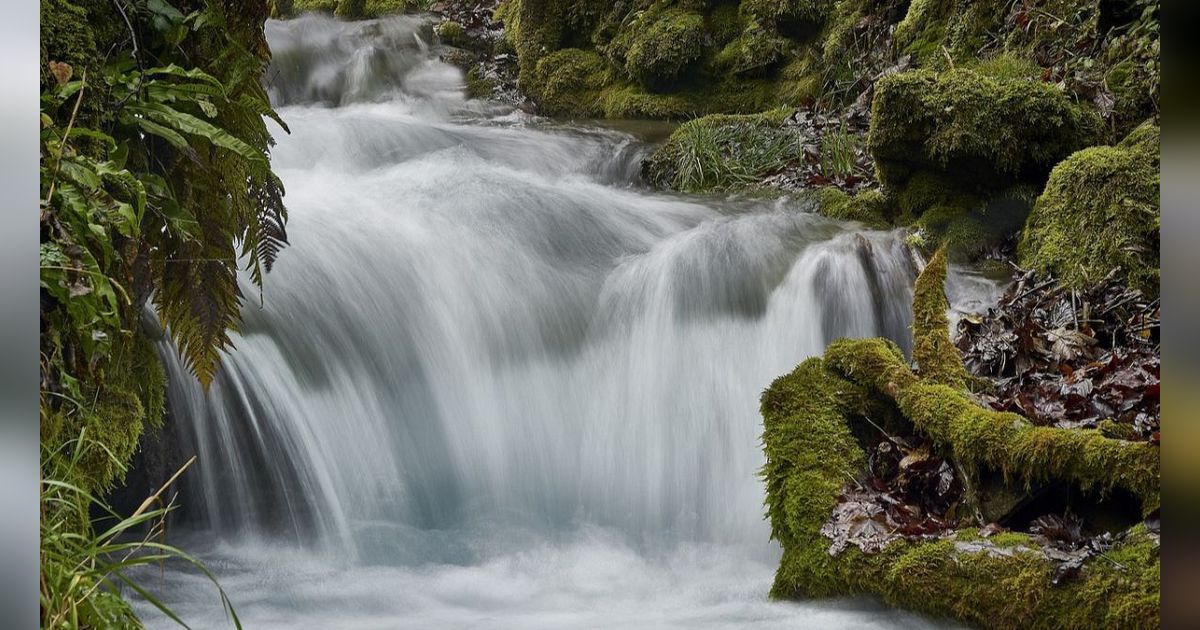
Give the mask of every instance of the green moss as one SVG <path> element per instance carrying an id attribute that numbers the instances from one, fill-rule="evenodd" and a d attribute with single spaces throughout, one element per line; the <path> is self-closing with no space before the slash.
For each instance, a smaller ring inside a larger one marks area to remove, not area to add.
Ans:
<path id="1" fill-rule="evenodd" d="M 974 402 L 960 389 L 918 380 L 903 362 L 880 349 L 878 340 L 840 340 L 829 346 L 826 357 L 830 365 L 857 382 L 869 383 L 894 400 L 905 417 L 937 443 L 949 446 L 960 462 L 969 467 L 981 466 L 1002 471 L 1005 475 L 1031 482 L 1053 479 L 1073 481 L 1085 488 L 1108 489 L 1120 486 L 1141 498 L 1146 505 L 1158 505 L 1159 456 L 1157 447 L 1146 442 L 1127 442 L 1109 439 L 1095 432 L 1033 426 L 1019 415 L 984 409 Z"/>
<path id="2" fill-rule="evenodd" d="M 739 16 L 739 9 L 737 3 L 719 3 L 710 10 L 706 16 L 706 27 L 716 47 L 721 47 L 738 37 L 744 29 L 745 25 L 743 21 Z"/>
<path id="3" fill-rule="evenodd" d="M 806 21 L 819 23 L 827 17 L 834 7 L 836 0 L 741 0 L 740 7 L 742 13 L 754 19 L 773 24 L 784 22 Z"/>
<path id="4" fill-rule="evenodd" d="M 365 8 L 365 0 L 339 0 L 334 11 L 334 16 L 345 18 L 358 18 L 363 17 Z"/>
<path id="5" fill-rule="evenodd" d="M 605 61 L 598 53 L 577 49 L 563 49 L 551 53 L 540 60 L 532 73 L 530 84 L 537 89 L 531 93 L 545 112 L 552 115 L 587 117 L 597 117 L 603 114 L 600 91 L 612 83 L 611 71 Z"/>
<path id="6" fill-rule="evenodd" d="M 291 11 L 283 13 L 286 15 L 298 15 L 304 13 L 311 12 L 333 14 L 339 7 L 340 0 L 294 0 Z M 282 12 L 283 8 L 281 5 L 280 9 Z"/>
<path id="7" fill-rule="evenodd" d="M 435 28 L 435 32 L 439 39 L 444 44 L 464 48 L 468 46 L 470 42 L 465 30 L 458 22 L 447 20 L 438 24 Z"/>
<path id="8" fill-rule="evenodd" d="M 1107 70 L 1103 81 L 1112 92 L 1114 97 L 1112 122 L 1116 133 L 1123 134 L 1146 119 L 1159 114 L 1160 52 L 1160 27 L 1158 15 L 1158 3 L 1151 0 L 1139 0 L 1132 3 L 1139 17 L 1130 24 L 1121 26 L 1117 34 L 1108 38 L 1100 55 L 1100 61 Z"/>
<path id="9" fill-rule="evenodd" d="M 1004 2 L 974 2 L 958 0 L 954 10 L 948 18 L 945 48 L 956 62 L 973 60 L 979 56 L 979 52 L 989 46 L 1002 31 L 1002 27 L 1011 7 Z"/>
<path id="10" fill-rule="evenodd" d="M 670 86 L 699 61 L 703 52 L 706 36 L 704 18 L 698 13 L 678 8 L 659 9 L 662 4 L 658 3 L 648 11 L 637 14 L 622 27 L 606 50 L 612 59 L 622 66 L 629 77 L 643 86 L 654 89 L 660 89 Z"/>
<path id="11" fill-rule="evenodd" d="M 363 10 L 364 17 L 380 17 L 386 15 L 427 10 L 431 4 L 431 0 L 366 0 Z"/>
<path id="12" fill-rule="evenodd" d="M 475 66 L 470 68 L 465 77 L 466 93 L 469 98 L 486 98 L 492 95 L 494 90 L 498 83 L 497 80 L 486 77 L 480 75 L 480 66 Z"/>
<path id="13" fill-rule="evenodd" d="M 851 433 L 845 419 L 849 413 L 860 411 L 868 405 L 866 390 L 826 368 L 822 359 L 814 358 L 802 363 L 792 372 L 775 380 L 762 396 L 761 410 L 764 421 L 763 442 L 767 460 L 762 472 L 767 488 L 767 512 L 772 525 L 772 536 L 789 548 L 815 549 L 821 553 L 809 554 L 805 575 L 796 575 L 790 581 L 794 587 L 820 583 L 817 574 L 834 561 L 823 553 L 829 542 L 819 534 L 820 526 L 828 519 L 843 485 L 851 481 L 866 462 L 865 455 Z"/>
<path id="14" fill-rule="evenodd" d="M 625 119 L 641 118 L 658 119 L 683 119 L 696 115 L 698 104 L 687 95 L 650 93 L 640 87 L 624 85 L 608 88 L 601 94 L 601 106 L 603 114 L 606 118 Z"/>
<path id="15" fill-rule="evenodd" d="M 776 99 L 782 105 L 795 107 L 810 105 L 815 101 L 822 88 L 821 80 L 813 68 L 813 63 L 810 58 L 802 57 L 793 60 L 780 69 L 775 82 L 776 88 Z"/>
<path id="16" fill-rule="evenodd" d="M 692 120 L 680 126 L 660 148 L 647 160 L 645 170 L 649 183 L 690 192 L 703 192 L 740 189 L 757 184 L 764 175 L 781 167 L 801 151 L 797 133 L 780 126 L 789 111 L 782 109 L 753 115 L 733 115 L 715 114 Z"/>
<path id="17" fill-rule="evenodd" d="M 1099 135 L 1100 121 L 1094 112 L 1071 103 L 1061 91 L 1043 82 L 992 79 L 967 69 L 944 72 L 910 71 L 885 77 L 876 84 L 869 144 L 882 182 L 889 188 L 900 190 L 915 173 L 922 171 L 942 172 L 958 180 L 976 182 L 979 186 L 997 188 L 1022 179 L 1040 179 L 1062 158 L 1093 140 Z"/>
<path id="18" fill-rule="evenodd" d="M 271 15 L 278 17 L 289 17 L 311 12 L 331 14 L 344 19 L 361 19 L 376 18 L 388 15 L 427 10 L 430 4 L 429 0 L 291 0 L 285 1 L 277 0 L 272 8 Z"/>
<path id="19" fill-rule="evenodd" d="M 713 65 L 718 71 L 736 74 L 761 75 L 784 59 L 791 45 L 789 40 L 772 32 L 753 24 L 724 46 L 714 58 Z"/>
<path id="20" fill-rule="evenodd" d="M 81 76 L 85 70 L 91 70 L 94 77 L 98 56 L 94 36 L 89 26 L 87 11 L 73 3 L 63 0 L 41 0 L 40 78 L 43 91 L 54 82 L 49 72 L 47 64 L 52 61 L 69 63 L 73 68 L 75 77 Z M 49 51 L 54 51 L 55 58 L 51 60 Z"/>
<path id="21" fill-rule="evenodd" d="M 894 41 L 897 48 L 915 57 L 923 64 L 928 65 L 942 54 L 941 49 L 946 36 L 948 16 L 952 14 L 952 0 L 912 0 L 904 18 L 897 26 L 894 33 Z"/>
<path id="22" fill-rule="evenodd" d="M 505 0 L 497 6 L 493 16 L 504 24 L 506 37 L 517 53 L 519 69 L 519 86 L 529 94 L 537 89 L 537 82 L 533 74 L 540 60 L 545 56 L 561 49 L 574 48 L 587 48 L 593 45 L 593 32 L 604 17 L 605 12 L 616 10 L 611 3 L 600 0 L 584 0 L 568 3 L 555 0 Z"/>
<path id="23" fill-rule="evenodd" d="M 1157 124 L 1149 122 L 1133 132 L 1118 146 L 1089 148 L 1072 155 L 1054 169 L 1026 224 L 1019 247 L 1020 258 L 1024 265 L 1053 274 L 1070 287 L 1083 287 L 1101 280 L 1114 270 L 1123 281 L 1151 295 L 1157 295 L 1159 282 L 1159 200 L 1160 162 Z"/>
<path id="24" fill-rule="evenodd" d="M 1003 81 L 1016 80 L 1030 80 L 1039 79 L 1042 72 L 1042 68 L 1029 58 L 1011 53 L 1001 53 L 1001 54 L 975 59 L 971 59 L 964 64 L 965 67 L 979 74 Z"/>
<path id="25" fill-rule="evenodd" d="M 895 195 L 900 211 L 899 223 L 916 226 L 923 244 L 921 248 L 925 253 L 942 246 L 946 247 L 951 258 L 956 260 L 971 259 L 988 247 L 1000 244 L 1012 234 L 1020 230 L 1028 215 L 1036 194 L 1035 189 L 1025 185 L 1013 186 L 985 197 L 973 192 L 968 192 L 951 179 L 939 173 L 923 171 L 913 175 Z"/>
<path id="26" fill-rule="evenodd" d="M 890 204 L 881 192 L 877 190 L 862 191 L 852 196 L 835 187 L 825 187 L 816 191 L 817 211 L 824 216 L 844 220 L 857 221 L 871 227 L 882 229 L 887 228 L 890 224 L 888 217 L 892 214 Z"/>
<path id="27" fill-rule="evenodd" d="M 917 279 L 914 285 L 913 310 L 913 357 L 919 366 L 923 382 L 943 384 L 958 389 L 964 389 L 968 376 L 960 354 L 949 338 L 949 323 L 946 315 L 949 305 L 944 290 L 948 261 L 946 250 L 942 248 L 935 253 Z"/>
<path id="28" fill-rule="evenodd" d="M 845 485 L 850 485 L 865 465 L 865 455 L 850 429 L 850 420 L 857 415 L 881 413 L 879 399 L 820 359 L 810 359 L 773 383 L 763 394 L 761 409 L 764 422 L 763 444 L 767 462 L 762 471 L 767 490 L 767 514 L 775 537 L 784 549 L 771 594 L 776 597 L 803 598 L 875 593 L 893 605 L 955 619 L 985 628 L 1046 628 L 1157 627 L 1158 621 L 1159 556 L 1157 544 L 1140 525 L 1108 553 L 1086 560 L 1077 577 L 1060 585 L 1053 585 L 1054 566 L 1025 533 L 1002 533 L 980 540 L 977 530 L 963 530 L 951 539 L 930 541 L 895 541 L 878 554 L 867 555 L 852 547 L 833 557 L 827 551 L 831 542 L 820 533 Z M 872 361 L 904 365 L 896 346 L 880 339 L 857 342 Z"/>
<path id="29" fill-rule="evenodd" d="M 107 492 L 124 479 L 125 468 L 137 449 L 144 428 L 161 426 L 165 411 L 166 376 L 152 344 L 141 336 L 134 336 L 118 347 L 111 359 L 102 382 L 84 392 L 87 399 L 78 405 L 66 405 L 42 418 L 41 439 L 43 444 L 66 444 L 85 430 L 88 440 L 73 471 L 79 478 L 68 480 L 91 493 Z"/>

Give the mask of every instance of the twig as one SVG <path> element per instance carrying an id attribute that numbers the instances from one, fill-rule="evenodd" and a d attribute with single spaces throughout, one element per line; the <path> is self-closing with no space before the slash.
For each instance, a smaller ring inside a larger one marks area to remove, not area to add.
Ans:
<path id="1" fill-rule="evenodd" d="M 85 69 L 81 75 L 80 86 L 72 112 L 60 144 L 57 159 L 46 198 L 43 202 L 48 204 L 52 197 L 55 189 L 59 172 L 69 137 L 78 113 L 86 86 L 86 78 L 87 74 Z"/>

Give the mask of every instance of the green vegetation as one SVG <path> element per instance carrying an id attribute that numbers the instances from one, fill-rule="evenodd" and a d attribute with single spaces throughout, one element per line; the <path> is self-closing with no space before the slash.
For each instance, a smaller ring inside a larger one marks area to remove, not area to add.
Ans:
<path id="1" fill-rule="evenodd" d="M 838 129 L 827 133 L 821 139 L 820 153 L 821 167 L 824 174 L 829 178 L 844 177 L 852 173 L 856 162 L 856 152 L 858 148 L 858 138 L 847 131 L 844 122 Z"/>
<path id="2" fill-rule="evenodd" d="M 610 71 L 603 58 L 595 52 L 576 49 L 566 49 L 553 52 L 539 60 L 531 78 L 531 85 L 536 87 L 532 94 L 537 98 L 546 112 L 555 115 L 590 117 L 597 117 L 604 114 L 599 91 L 610 83 Z"/>
<path id="3" fill-rule="evenodd" d="M 1158 294 L 1160 213 L 1159 207 L 1160 158 L 1158 125 L 1148 121 L 1115 147 L 1092 147 L 1071 155 L 1054 169 L 1043 193 L 1038 199 L 1023 232 L 1019 250 L 1023 264 L 1054 275 L 1071 287 L 1082 288 L 1102 280 L 1110 273 L 1116 273 L 1128 284 L 1152 295 Z"/>
<path id="4" fill-rule="evenodd" d="M 668 87 L 673 84 L 700 59 L 703 50 L 705 35 L 704 17 L 697 13 L 677 8 L 654 10 L 660 6 L 656 4 L 650 10 L 634 15 L 628 26 L 623 26 L 614 40 L 606 47 L 609 57 L 619 64 L 632 79 L 643 86 L 651 89 Z"/>
<path id="5" fill-rule="evenodd" d="M 958 389 L 965 387 L 969 377 L 956 348 L 948 336 L 949 325 L 946 312 L 950 307 L 943 291 L 948 268 L 947 254 L 944 247 L 935 253 L 915 282 L 913 300 L 913 358 L 919 367 L 921 376 L 926 382 L 944 385 Z"/>
<path id="6" fill-rule="evenodd" d="M 99 532 L 88 519 L 89 510 L 107 511 L 102 497 L 120 482 L 145 428 L 163 422 L 166 377 L 141 317 L 151 307 L 187 365 L 205 387 L 213 380 L 222 351 L 239 325 L 242 296 L 236 276 L 242 263 L 259 287 L 286 241 L 282 185 L 270 168 L 268 153 L 272 141 L 263 116 L 278 119 L 259 80 L 270 58 L 262 28 L 269 11 L 267 2 L 229 3 L 216 0 L 127 5 L 49 0 L 42 3 L 41 92 L 41 193 L 40 198 L 42 525 L 42 610 L 46 627 L 107 627 L 130 620 L 116 587 L 141 588 L 123 574 L 132 566 L 182 554 L 148 539 L 131 547 L 124 539 L 164 513 L 154 509 L 120 520 L 117 528 Z"/>
<path id="7" fill-rule="evenodd" d="M 988 628 L 1157 627 L 1159 620 L 1159 546 L 1142 525 L 1135 526 L 1114 548 L 1086 561 L 1075 578 L 1056 584 L 1054 566 L 1030 537 L 1016 532 L 984 538 L 973 528 L 960 529 L 953 538 L 927 541 L 894 540 L 879 553 L 867 554 L 854 547 L 831 555 L 830 540 L 820 533 L 845 487 L 854 487 L 868 459 L 856 435 L 863 426 L 908 422 L 967 466 L 995 468 L 1018 480 L 1069 479 L 1096 489 L 1124 486 L 1142 498 L 1146 511 L 1158 506 L 1158 448 L 1106 438 L 1095 433 L 1032 426 L 1020 416 L 984 410 L 968 398 L 962 387 L 961 362 L 949 353 L 941 285 L 945 272 L 945 254 L 939 253 L 919 279 L 913 306 L 921 375 L 913 375 L 896 344 L 880 339 L 839 341 L 830 346 L 825 359 L 812 358 L 773 383 L 762 396 L 766 463 L 762 472 L 767 490 L 767 515 L 784 551 L 771 594 L 777 597 L 819 597 L 863 593 L 877 594 L 891 604 Z"/>
<path id="8" fill-rule="evenodd" d="M 831 218 L 844 220 L 857 221 L 874 228 L 886 228 L 890 226 L 891 209 L 883 193 L 877 190 L 869 190 L 850 195 L 835 187 L 827 187 L 816 190 L 815 195 L 818 213 Z"/>
<path id="9" fill-rule="evenodd" d="M 432 0 L 276 0 L 272 3 L 271 12 L 272 17 L 290 17 L 309 12 L 331 14 L 344 19 L 369 19 L 394 14 L 427 10 Z"/>
<path id="10" fill-rule="evenodd" d="M 108 460 L 101 466 L 123 470 L 125 464 L 102 443 L 92 438 L 85 428 L 78 436 L 52 449 L 42 441 L 43 474 L 40 489 L 40 604 L 43 628 L 57 629 L 138 627 L 142 624 L 121 594 L 121 589 L 130 589 L 182 626 L 184 621 L 143 587 L 131 574 L 139 568 L 150 568 L 170 560 L 185 561 L 217 586 L 221 604 L 237 628 L 242 627 L 226 594 L 206 567 L 185 552 L 164 542 L 166 516 L 176 506 L 164 502 L 164 493 L 185 469 L 180 471 L 128 517 L 116 513 L 95 490 L 90 490 L 79 482 L 92 479 L 96 460 Z M 89 521 L 91 512 L 102 515 L 94 524 Z"/>
<path id="11" fill-rule="evenodd" d="M 735 189 L 756 182 L 799 152 L 798 136 L 779 126 L 787 113 L 785 109 L 754 115 L 711 115 L 684 123 L 671 136 L 665 145 L 650 158 L 646 166 L 647 177 L 652 183 L 688 192 Z"/>
<path id="12" fill-rule="evenodd" d="M 686 0 L 655 0 L 617 4 L 598 2 L 558 3 L 541 0 L 504 0 L 494 16 L 505 23 L 505 35 L 518 55 L 521 87 L 550 112 L 563 116 L 652 117 L 679 118 L 711 113 L 747 113 L 811 100 L 819 81 L 812 72 L 795 72 L 796 65 L 784 62 L 806 59 L 804 49 L 780 31 L 798 20 L 818 26 L 828 2 L 759 3 L 754 7 Z M 538 79 L 547 73 L 538 69 L 542 59 L 566 48 L 594 52 L 606 60 L 610 70 L 606 84 L 579 89 L 593 94 L 576 96 L 566 101 L 544 102 Z M 576 111 L 562 107 L 582 103 L 583 109 Z"/>
<path id="13" fill-rule="evenodd" d="M 960 69 L 939 73 L 928 71 L 905 72 L 885 77 L 878 82 L 873 103 L 870 145 L 882 183 L 889 188 L 900 191 L 917 172 L 930 170 L 979 188 L 999 188 L 1017 181 L 1043 179 L 1052 167 L 1069 154 L 1098 140 L 1101 120 L 1094 112 L 1071 102 L 1061 91 L 1046 83 L 1015 79 L 995 79 L 970 70 Z"/>

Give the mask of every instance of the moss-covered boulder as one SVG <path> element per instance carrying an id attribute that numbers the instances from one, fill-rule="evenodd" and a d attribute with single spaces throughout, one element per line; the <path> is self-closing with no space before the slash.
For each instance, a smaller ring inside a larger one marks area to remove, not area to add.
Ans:
<path id="1" fill-rule="evenodd" d="M 470 39 L 462 25 L 453 21 L 448 20 L 440 23 L 435 27 L 434 31 L 441 43 L 448 45 L 463 48 L 468 48 L 471 44 Z"/>
<path id="2" fill-rule="evenodd" d="M 890 226 L 893 215 L 893 206 L 880 190 L 866 190 L 851 195 L 836 187 L 824 187 L 815 192 L 818 213 L 831 218 L 862 223 L 869 227 L 884 229 Z"/>
<path id="3" fill-rule="evenodd" d="M 1023 179 L 1041 179 L 1061 159 L 1098 139 L 1101 123 L 1094 111 L 1074 104 L 1058 88 L 1038 81 L 993 79 L 970 70 L 960 69 L 940 73 L 922 70 L 900 73 L 882 78 L 877 84 L 872 107 L 872 125 L 869 142 L 882 183 L 890 189 L 901 190 L 915 174 L 925 171 L 941 172 L 959 181 L 973 182 L 976 187 L 996 189 Z"/>
<path id="4" fill-rule="evenodd" d="M 584 0 L 577 2 L 560 2 L 556 0 L 503 0 L 494 12 L 494 19 L 504 24 L 506 38 L 517 53 L 520 70 L 520 84 L 522 89 L 529 92 L 537 85 L 532 75 L 539 61 L 545 56 L 559 50 L 569 48 L 580 48 L 589 49 L 593 47 L 592 35 L 605 12 L 613 9 L 612 5 L 601 0 Z"/>
<path id="5" fill-rule="evenodd" d="M 752 18 L 766 23 L 773 24 L 802 22 L 819 23 L 825 19 L 837 4 L 837 0 L 742 0 L 740 6 L 743 13 Z"/>
<path id="6" fill-rule="evenodd" d="M 788 39 L 765 30 L 755 24 L 727 43 L 714 57 L 713 66 L 720 70 L 734 74 L 759 75 L 785 59 L 791 43 Z"/>
<path id="7" fill-rule="evenodd" d="M 630 78 L 645 87 L 653 89 L 665 89 L 676 83 L 679 78 L 696 65 L 704 52 L 706 33 L 704 17 L 697 12 L 675 7 L 662 9 L 657 4 L 652 9 L 638 14 L 622 26 L 616 37 L 606 48 L 613 60 L 623 67 Z"/>
<path id="8" fill-rule="evenodd" d="M 540 58 L 530 77 L 530 93 L 539 103 L 544 111 L 551 115 L 598 117 L 603 115 L 601 91 L 612 83 L 611 71 L 606 61 L 597 52 L 578 49 L 562 49 Z"/>
<path id="9" fill-rule="evenodd" d="M 1154 122 L 1146 122 L 1116 146 L 1092 147 L 1071 155 L 1054 169 L 1025 226 L 1019 248 L 1022 264 L 1054 275 L 1068 286 L 1080 288 L 1099 281 L 1114 272 L 1131 286 L 1153 295 L 1158 293 L 1160 212 L 1159 205 L 1160 166 L 1159 128 Z"/>

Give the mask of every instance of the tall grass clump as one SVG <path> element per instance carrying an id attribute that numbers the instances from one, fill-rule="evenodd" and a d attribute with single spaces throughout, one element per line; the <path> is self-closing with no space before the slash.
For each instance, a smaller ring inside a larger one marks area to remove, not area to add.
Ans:
<path id="1" fill-rule="evenodd" d="M 182 627 L 188 626 L 173 610 L 149 592 L 140 580 L 137 570 L 163 564 L 170 560 L 182 560 L 201 572 L 216 586 L 223 607 L 237 628 L 242 626 L 227 596 L 211 572 L 196 558 L 165 542 L 166 517 L 177 505 L 165 498 L 166 492 L 192 462 L 194 458 L 177 471 L 159 490 L 144 500 L 137 510 L 127 516 L 119 515 L 101 494 L 87 489 L 86 461 L 99 455 L 112 458 L 113 464 L 123 468 L 123 463 L 100 442 L 90 437 L 85 428 L 77 437 L 55 448 L 42 445 L 43 476 L 40 485 L 40 599 L 41 627 L 48 629 L 113 628 L 137 628 L 143 625 L 122 593 L 132 591 Z"/>
<path id="2" fill-rule="evenodd" d="M 668 142 L 648 163 L 648 176 L 652 181 L 685 192 L 737 190 L 755 185 L 765 176 L 782 169 L 801 152 L 798 134 L 779 126 L 775 116 L 759 115 L 750 116 L 710 115 L 684 123 L 672 135 Z"/>
<path id="3" fill-rule="evenodd" d="M 856 158 L 859 147 L 859 140 L 855 135 L 849 132 L 843 122 L 838 128 L 827 132 L 821 139 L 820 156 L 821 169 L 824 176 L 831 179 L 844 178 L 852 174 L 857 164 Z"/>

